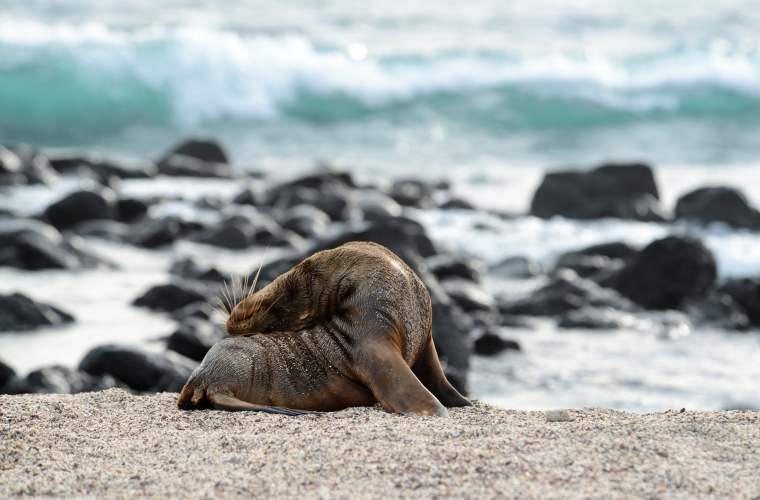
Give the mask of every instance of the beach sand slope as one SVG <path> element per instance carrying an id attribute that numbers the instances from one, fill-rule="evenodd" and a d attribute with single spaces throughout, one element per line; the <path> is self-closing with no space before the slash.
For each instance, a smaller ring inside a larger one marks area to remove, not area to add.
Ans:
<path id="1" fill-rule="evenodd" d="M 0 498 L 17 495 L 102 498 L 155 497 L 188 498 L 232 497 L 305 498 L 423 498 L 449 496 L 463 498 L 755 498 L 760 496 L 760 411 L 668 412 L 641 415 L 596 408 L 570 411 L 571 422 L 547 422 L 544 412 L 509 411 L 482 404 L 450 410 L 450 419 L 386 414 L 377 407 L 355 408 L 320 416 L 290 417 L 258 413 L 206 411 L 185 412 L 175 409 L 176 393 L 136 397 L 119 389 L 74 395 L 0 396 Z"/>

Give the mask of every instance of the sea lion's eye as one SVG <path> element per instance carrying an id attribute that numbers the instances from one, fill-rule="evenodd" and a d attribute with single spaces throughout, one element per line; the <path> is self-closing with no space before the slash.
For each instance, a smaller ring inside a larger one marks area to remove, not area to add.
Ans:
<path id="1" fill-rule="evenodd" d="M 276 320 L 266 327 L 265 331 L 269 332 L 273 331 L 281 326 L 283 322 L 281 319 L 277 319 L 279 320 Z"/>

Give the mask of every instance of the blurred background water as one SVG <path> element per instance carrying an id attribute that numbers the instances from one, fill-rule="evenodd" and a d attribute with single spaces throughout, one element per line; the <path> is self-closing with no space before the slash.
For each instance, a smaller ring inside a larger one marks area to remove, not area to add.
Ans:
<path id="1" fill-rule="evenodd" d="M 493 0 L 423 2 L 279 1 L 198 1 L 90 0 L 84 1 L 0 0 L 0 143 L 23 142 L 47 150 L 74 148 L 114 155 L 155 159 L 173 143 L 189 136 L 210 136 L 224 141 L 237 163 L 278 177 L 298 173 L 321 159 L 349 169 L 361 178 L 447 178 L 479 207 L 524 213 L 546 168 L 584 168 L 606 161 L 643 161 L 654 165 L 665 205 L 672 208 L 677 197 L 690 189 L 711 183 L 739 186 L 757 206 L 760 197 L 760 0 L 693 1 L 521 0 L 506 3 Z M 704 331 L 698 339 L 661 345 L 662 363 L 651 363 L 653 346 L 622 332 L 604 338 L 580 331 L 559 336 L 548 325 L 537 332 L 517 332 L 528 354 L 476 361 L 471 382 L 473 394 L 505 406 L 529 408 L 596 405 L 643 411 L 686 405 L 707 408 L 760 403 L 753 360 L 760 351 L 757 338 Z M 73 363 L 89 348 L 140 329 L 131 339 L 143 341 L 165 333 L 169 320 L 116 303 L 161 278 L 173 255 L 107 247 L 125 269 L 117 276 L 51 277 L 1 269 L 0 292 L 20 289 L 46 300 L 62 302 L 85 319 L 74 349 L 56 344 L 41 355 L 33 337 L 0 336 L 0 352 L 22 373 L 47 362 Z M 524 218 L 505 222 L 487 214 L 453 215 L 434 211 L 420 214 L 434 238 L 493 263 L 512 255 L 529 255 L 549 265 L 563 250 L 623 238 L 642 245 L 671 231 L 659 224 L 618 221 L 585 222 Z M 713 228 L 698 233 L 716 255 L 720 277 L 753 275 L 760 271 L 760 240 L 756 233 Z M 3 193 L 4 203 L 31 216 L 69 189 L 65 184 L 58 189 Z M 185 194 L 233 192 L 234 186 L 224 183 L 186 186 Z M 123 189 L 147 194 L 148 185 L 127 181 Z M 103 338 L 96 334 L 116 317 L 120 326 Z M 499 230 L 488 233 L 472 229 L 484 219 Z M 222 268 L 233 257 L 206 256 Z M 37 339 L 39 347 L 58 335 L 50 331 Z M 86 290 L 106 286 L 101 297 Z M 104 309 L 92 316 L 92 300 Z"/>

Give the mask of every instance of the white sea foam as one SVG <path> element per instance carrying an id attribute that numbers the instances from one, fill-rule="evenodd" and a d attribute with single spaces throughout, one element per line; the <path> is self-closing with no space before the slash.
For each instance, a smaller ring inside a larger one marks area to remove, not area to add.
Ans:
<path id="1" fill-rule="evenodd" d="M 71 63 L 76 71 L 88 76 L 80 85 L 97 87 L 104 82 L 138 82 L 170 100 L 176 124 L 188 126 L 223 117 L 266 118 L 276 117 L 302 93 L 323 96 L 346 97 L 371 108 L 439 92 L 463 93 L 500 86 L 526 85 L 540 95 L 594 102 L 609 108 L 635 112 L 676 109 L 680 100 L 678 90 L 709 86 L 726 89 L 757 97 L 760 93 L 760 61 L 756 55 L 695 50 L 654 55 L 634 61 L 616 60 L 601 56 L 590 58 L 555 52 L 527 57 L 505 54 L 430 54 L 412 59 L 370 57 L 357 61 L 342 47 L 319 48 L 303 34 L 243 34 L 227 29 L 195 26 L 151 27 L 122 30 L 95 23 L 78 25 L 54 24 L 0 17 L 0 43 L 7 56 L 2 63 L 5 71 L 31 64 L 49 64 L 49 59 L 60 56 Z"/>

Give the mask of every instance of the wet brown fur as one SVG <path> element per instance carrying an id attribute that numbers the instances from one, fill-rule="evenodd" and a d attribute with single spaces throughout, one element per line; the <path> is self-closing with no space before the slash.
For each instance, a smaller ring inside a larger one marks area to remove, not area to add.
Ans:
<path id="1" fill-rule="evenodd" d="M 271 406 L 303 410 L 328 411 L 379 403 L 388 411 L 447 416 L 446 406 L 465 406 L 471 404 L 445 380 L 432 339 L 432 308 L 427 290 L 416 274 L 388 249 L 377 244 L 354 242 L 313 255 L 256 293 L 238 303 L 231 312 L 226 325 L 231 338 L 219 342 L 211 349 L 185 386 L 178 401 L 180 408 L 191 408 L 210 403 L 218 408 L 261 410 Z"/>

